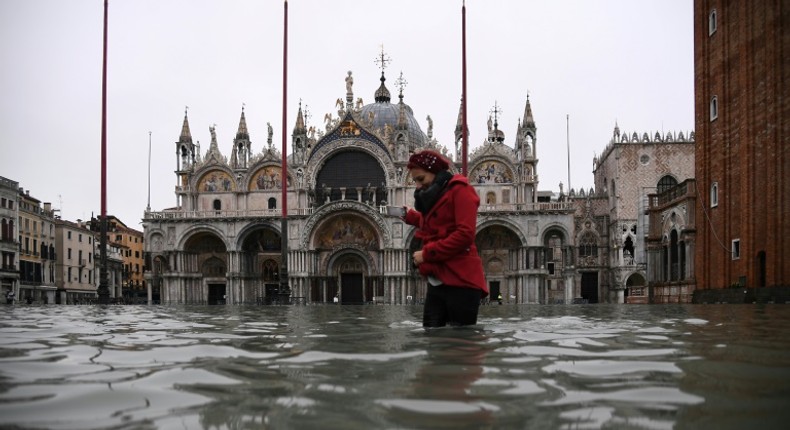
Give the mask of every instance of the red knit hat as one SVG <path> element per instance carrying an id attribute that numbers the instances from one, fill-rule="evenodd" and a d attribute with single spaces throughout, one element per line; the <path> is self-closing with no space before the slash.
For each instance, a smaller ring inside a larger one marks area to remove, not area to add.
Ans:
<path id="1" fill-rule="evenodd" d="M 439 153 L 432 150 L 424 150 L 410 156 L 407 166 L 408 169 L 418 167 L 432 173 L 437 173 L 441 171 L 449 169 L 449 162 Z"/>

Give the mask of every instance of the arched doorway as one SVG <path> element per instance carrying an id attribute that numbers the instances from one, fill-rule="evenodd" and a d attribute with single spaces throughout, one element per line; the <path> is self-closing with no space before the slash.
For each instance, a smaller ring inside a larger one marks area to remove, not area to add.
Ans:
<path id="1" fill-rule="evenodd" d="M 185 259 L 185 267 L 174 269 L 183 273 L 199 274 L 200 276 L 190 276 L 184 280 L 185 288 L 184 303 L 191 303 L 225 304 L 227 298 L 227 280 L 228 260 L 227 249 L 224 242 L 217 236 L 210 232 L 201 232 L 193 235 L 186 242 L 184 247 Z"/>
<path id="2" fill-rule="evenodd" d="M 365 283 L 365 274 L 367 271 L 367 265 L 361 257 L 353 253 L 348 253 L 338 258 L 335 264 L 338 284 L 339 288 L 340 303 L 345 304 L 363 304 L 372 300 L 373 294 L 372 285 Z"/>
<path id="3" fill-rule="evenodd" d="M 499 225 L 491 225 L 480 230 L 475 239 L 477 249 L 482 260 L 485 276 L 488 283 L 490 300 L 496 300 L 501 292 L 504 301 L 508 301 L 511 295 L 517 295 L 513 288 L 506 283 L 510 271 L 506 263 L 509 259 L 510 251 L 521 247 L 521 242 L 516 234 L 509 228 Z"/>
<path id="4" fill-rule="evenodd" d="M 321 266 L 326 267 L 326 271 L 317 277 L 318 284 L 312 290 L 313 300 L 324 298 L 332 303 L 337 296 L 339 302 L 345 304 L 359 304 L 372 301 L 375 296 L 373 289 L 375 284 L 381 290 L 381 277 L 375 277 L 371 265 L 372 258 L 379 250 L 380 234 L 375 225 L 366 217 L 357 213 L 343 211 L 327 217 L 315 228 L 311 242 Z"/>
<path id="5" fill-rule="evenodd" d="M 280 292 L 279 270 L 281 259 L 281 235 L 271 227 L 259 226 L 247 232 L 242 244 L 241 273 L 241 279 L 244 286 L 243 290 L 245 295 L 243 302 L 271 303 L 277 300 Z"/>

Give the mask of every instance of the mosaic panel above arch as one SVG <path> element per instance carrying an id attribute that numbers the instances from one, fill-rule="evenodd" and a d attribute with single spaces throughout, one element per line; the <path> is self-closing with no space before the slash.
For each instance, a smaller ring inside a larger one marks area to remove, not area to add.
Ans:
<path id="1" fill-rule="evenodd" d="M 199 192 L 228 192 L 236 190 L 236 185 L 232 176 L 228 173 L 222 170 L 211 170 L 203 175 L 199 181 L 197 188 Z"/>
<path id="2" fill-rule="evenodd" d="M 483 162 L 476 166 L 469 175 L 469 182 L 475 184 L 500 184 L 513 183 L 513 173 L 510 167 L 499 161 L 492 160 Z"/>
<path id="3" fill-rule="evenodd" d="M 255 173 L 252 177 L 248 186 L 250 190 L 277 190 L 282 188 L 282 169 L 278 166 L 266 166 L 255 172 Z M 288 174 L 287 181 L 287 186 L 291 187 L 292 178 Z"/>
<path id="4" fill-rule="evenodd" d="M 317 230 L 314 236 L 314 244 L 315 248 L 330 249 L 345 245 L 355 245 L 368 250 L 375 250 L 379 248 L 379 239 L 375 228 L 362 218 L 352 214 L 341 214 L 331 218 L 322 224 Z"/>
<path id="5" fill-rule="evenodd" d="M 480 230 L 476 237 L 476 245 L 479 250 L 515 249 L 521 247 L 521 242 L 516 233 L 504 226 L 498 225 L 491 225 Z"/>

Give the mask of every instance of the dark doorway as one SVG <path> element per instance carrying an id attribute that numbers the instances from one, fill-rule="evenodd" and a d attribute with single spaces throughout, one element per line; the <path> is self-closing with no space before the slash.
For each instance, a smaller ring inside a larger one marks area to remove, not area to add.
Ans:
<path id="1" fill-rule="evenodd" d="M 581 279 L 581 297 L 588 303 L 598 303 L 598 272 L 583 272 Z"/>
<path id="2" fill-rule="evenodd" d="M 265 295 L 265 304 L 272 304 L 278 300 L 279 283 L 264 283 Z"/>
<path id="3" fill-rule="evenodd" d="M 490 301 L 497 301 L 500 293 L 500 282 L 498 281 L 490 281 L 489 284 L 489 295 Z"/>
<path id="4" fill-rule="evenodd" d="M 223 305 L 227 302 L 225 300 L 226 288 L 225 284 L 208 284 L 208 305 Z"/>
<path id="5" fill-rule="evenodd" d="M 766 254 L 763 250 L 757 253 L 757 275 L 758 281 L 757 286 L 760 288 L 765 288 L 767 283 L 766 280 Z"/>
<path id="6" fill-rule="evenodd" d="M 364 304 L 363 295 L 363 277 L 361 273 L 341 273 L 341 292 L 342 290 L 341 298 L 343 304 Z"/>

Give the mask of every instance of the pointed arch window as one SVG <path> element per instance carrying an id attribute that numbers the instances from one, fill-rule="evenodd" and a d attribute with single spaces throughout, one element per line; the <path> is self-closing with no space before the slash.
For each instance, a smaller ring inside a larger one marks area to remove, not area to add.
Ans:
<path id="1" fill-rule="evenodd" d="M 590 257 L 597 257 L 598 253 L 597 238 L 593 232 L 589 231 L 582 235 L 579 246 L 579 258 Z"/>
<path id="2" fill-rule="evenodd" d="M 263 262 L 262 273 L 263 271 L 263 278 L 264 282 L 273 282 L 279 280 L 278 263 L 272 259 L 268 259 Z"/>
<path id="3" fill-rule="evenodd" d="M 719 189 L 718 184 L 717 182 L 713 182 L 710 188 L 710 203 L 711 207 L 717 207 L 718 205 L 718 197 Z"/>
<path id="4" fill-rule="evenodd" d="M 623 244 L 623 258 L 626 265 L 633 265 L 635 260 L 634 259 L 635 250 L 633 240 L 630 234 L 625 240 Z"/>

